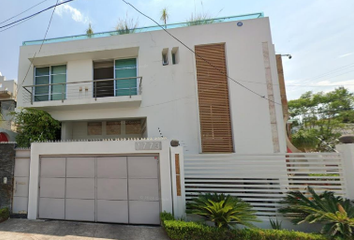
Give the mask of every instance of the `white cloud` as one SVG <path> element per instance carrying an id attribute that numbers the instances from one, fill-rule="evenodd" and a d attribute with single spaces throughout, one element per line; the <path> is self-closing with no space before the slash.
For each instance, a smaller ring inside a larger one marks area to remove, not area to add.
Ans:
<path id="1" fill-rule="evenodd" d="M 81 23 L 86 24 L 90 22 L 89 18 L 79 11 L 78 9 L 73 7 L 68 4 L 64 4 L 57 7 L 55 13 L 61 17 L 62 17 L 67 14 L 70 15 L 73 20 L 79 23 Z"/>
<path id="2" fill-rule="evenodd" d="M 338 56 L 338 58 L 342 58 L 350 56 L 354 54 L 354 52 L 349 52 L 351 53 L 348 53 Z"/>

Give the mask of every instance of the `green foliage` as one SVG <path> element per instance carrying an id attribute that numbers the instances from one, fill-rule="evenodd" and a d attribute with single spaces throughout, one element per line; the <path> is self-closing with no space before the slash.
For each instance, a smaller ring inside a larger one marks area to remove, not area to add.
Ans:
<path id="1" fill-rule="evenodd" d="M 0 222 L 9 218 L 10 214 L 9 209 L 7 208 L 1 208 L 0 211 Z"/>
<path id="2" fill-rule="evenodd" d="M 201 239 L 206 240 L 325 240 L 326 238 L 320 235 L 316 234 L 309 234 L 295 231 L 279 230 L 272 230 L 250 229 L 235 229 L 217 228 L 208 226 L 198 223 L 192 222 L 188 222 L 173 220 L 165 220 L 163 224 L 168 236 L 173 240 L 197 240 Z"/>
<path id="3" fill-rule="evenodd" d="M 282 221 L 277 220 L 279 219 L 272 220 L 274 219 L 269 219 L 271 227 L 273 228 L 271 229 L 280 230 L 282 229 Z"/>
<path id="4" fill-rule="evenodd" d="M 126 18 L 124 19 L 119 18 L 118 22 L 116 26 L 116 30 L 120 35 L 125 34 L 134 33 L 138 25 L 138 20 L 136 19 L 137 20 L 128 17 L 128 14 L 126 14 Z"/>
<path id="5" fill-rule="evenodd" d="M 210 24 L 214 22 L 209 15 L 209 14 L 204 13 L 194 14 L 192 13 L 189 19 L 187 19 L 187 26 L 193 26 L 197 25 Z"/>
<path id="6" fill-rule="evenodd" d="M 165 211 L 161 213 L 160 214 L 161 221 L 170 220 L 175 220 L 174 216 L 172 214 Z"/>
<path id="7" fill-rule="evenodd" d="M 87 28 L 86 33 L 88 37 L 92 37 L 93 33 L 94 34 L 93 30 L 91 26 L 91 24 L 90 22 L 88 29 Z"/>
<path id="8" fill-rule="evenodd" d="M 291 137 L 294 145 L 298 148 L 304 151 L 333 151 L 334 145 L 338 142 L 337 138 L 341 136 L 341 131 L 346 128 L 350 129 L 350 126 L 344 123 L 354 123 L 354 96 L 348 89 L 341 87 L 327 93 L 320 92 L 318 93 L 308 92 L 304 93 L 299 99 L 289 101 L 288 103 L 290 116 L 293 121 L 292 128 L 293 133 Z"/>
<path id="9" fill-rule="evenodd" d="M 187 203 L 187 213 L 192 214 L 198 215 L 204 218 L 205 220 L 214 222 L 215 226 L 219 228 L 223 228 L 232 227 L 238 224 L 250 227 L 254 226 L 250 223 L 253 221 L 257 221 L 257 217 L 255 216 L 255 212 L 250 204 L 243 201 L 235 197 L 229 195 L 219 194 L 209 194 L 201 194 L 198 198 L 194 198 L 191 202 Z"/>
<path id="10" fill-rule="evenodd" d="M 307 196 L 299 191 L 289 192 L 282 202 L 282 203 L 287 205 L 279 209 L 279 212 L 283 213 L 285 217 L 289 217 L 294 224 L 300 224 L 306 222 L 311 224 L 314 223 L 319 223 L 324 224 L 320 233 L 326 234 L 331 237 L 338 237 L 342 239 L 353 239 L 354 221 L 354 206 L 351 201 L 338 196 L 334 196 L 334 193 L 326 191 L 319 195 L 310 187 L 307 189 L 311 196 Z"/>
<path id="11" fill-rule="evenodd" d="M 163 8 L 161 12 L 161 16 L 160 19 L 164 24 L 166 28 L 168 17 L 169 19 L 169 16 L 167 8 Z"/>
<path id="12" fill-rule="evenodd" d="M 35 141 L 58 140 L 60 137 L 60 129 L 61 127 L 60 122 L 52 118 L 50 114 L 44 111 L 30 108 L 26 108 L 18 112 L 14 112 L 11 114 L 15 116 L 15 123 L 17 126 L 17 130 L 18 134 L 16 137 L 16 141 L 19 147 L 30 147 L 31 143 Z"/>

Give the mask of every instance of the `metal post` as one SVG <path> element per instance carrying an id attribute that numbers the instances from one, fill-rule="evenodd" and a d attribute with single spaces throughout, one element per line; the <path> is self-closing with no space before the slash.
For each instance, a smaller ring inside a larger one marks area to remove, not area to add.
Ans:
<path id="1" fill-rule="evenodd" d="M 65 85 L 63 83 L 62 85 L 62 102 L 64 102 L 64 89 Z"/>
<path id="2" fill-rule="evenodd" d="M 97 82 L 94 82 L 95 94 L 95 101 L 97 101 Z"/>
<path id="3" fill-rule="evenodd" d="M 34 93 L 33 89 L 33 85 L 31 88 L 31 105 L 33 105 L 33 100 L 34 96 L 33 92 Z"/>

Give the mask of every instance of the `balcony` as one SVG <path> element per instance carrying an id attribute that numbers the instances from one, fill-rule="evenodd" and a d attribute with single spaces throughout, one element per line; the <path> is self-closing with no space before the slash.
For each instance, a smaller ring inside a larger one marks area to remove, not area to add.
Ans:
<path id="1" fill-rule="evenodd" d="M 71 82 L 43 84 L 31 85 L 23 86 L 22 97 L 23 107 L 28 107 L 41 108 L 44 110 L 53 110 L 64 107 L 68 110 L 87 108 L 91 109 L 100 108 L 104 105 L 106 107 L 136 107 L 140 106 L 142 99 L 142 77 L 131 77 L 129 78 L 118 78 Z M 130 84 L 135 82 L 136 79 L 136 84 Z"/>

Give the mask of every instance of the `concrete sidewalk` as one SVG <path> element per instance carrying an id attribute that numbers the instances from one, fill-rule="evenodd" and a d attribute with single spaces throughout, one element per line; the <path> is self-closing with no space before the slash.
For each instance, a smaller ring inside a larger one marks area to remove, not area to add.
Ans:
<path id="1" fill-rule="evenodd" d="M 128 240 L 168 240 L 169 238 L 161 227 L 139 226 L 113 224 L 91 223 L 78 222 L 60 221 L 44 221 L 20 219 L 10 219 L 0 224 L 0 240 L 24 240 L 28 239 L 43 240 L 57 240 L 61 239 L 66 240 L 72 239 L 77 240 L 109 239 Z"/>

